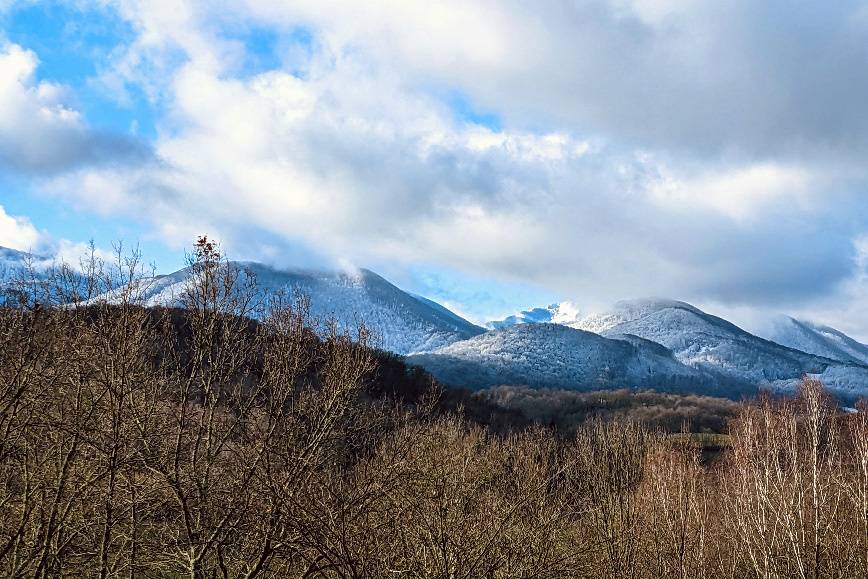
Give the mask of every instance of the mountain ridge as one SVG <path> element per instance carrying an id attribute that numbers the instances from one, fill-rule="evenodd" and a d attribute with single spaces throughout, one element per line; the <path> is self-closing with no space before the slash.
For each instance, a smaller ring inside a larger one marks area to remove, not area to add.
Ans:
<path id="1" fill-rule="evenodd" d="M 752 334 L 725 319 L 703 311 L 683 301 L 656 298 L 622 301 L 606 312 L 579 317 L 577 308 L 568 302 L 528 310 L 507 318 L 497 329 L 487 331 L 432 300 L 402 290 L 372 270 L 336 271 L 295 268 L 282 269 L 251 261 L 227 262 L 255 278 L 258 287 L 266 296 L 282 290 L 310 295 L 312 316 L 319 319 L 332 318 L 348 330 L 362 321 L 373 332 L 378 347 L 406 357 L 445 381 L 464 386 L 494 385 L 502 380 L 537 385 L 584 388 L 589 386 L 685 388 L 691 385 L 700 392 L 740 392 L 746 388 L 764 387 L 784 391 L 791 390 L 804 375 L 818 377 L 837 393 L 849 397 L 868 393 L 868 347 L 829 327 L 788 318 L 789 333 L 782 334 L 781 343 Z M 183 268 L 178 271 L 141 280 L 144 303 L 150 306 L 178 306 L 191 269 Z M 0 264 L 12 269 L 34 259 L 44 258 L 0 247 Z M 109 293 L 100 299 L 113 299 Z"/>
<path id="2" fill-rule="evenodd" d="M 863 344 L 840 331 L 829 326 L 798 319 L 788 316 L 781 316 L 774 321 L 772 328 L 767 338 L 774 342 L 795 349 L 845 362 L 868 364 L 868 345 Z"/>
<path id="3" fill-rule="evenodd" d="M 691 368 L 680 363 L 662 346 L 634 337 L 630 339 L 615 339 L 560 324 L 543 323 L 539 324 L 517 324 L 490 331 L 466 340 L 445 346 L 435 351 L 418 353 L 406 357 L 409 363 L 421 366 L 446 383 L 477 388 L 506 384 L 517 384 L 545 387 L 588 389 L 625 386 L 676 390 L 718 389 L 719 379 L 702 370 Z"/>
<path id="4" fill-rule="evenodd" d="M 319 319 L 333 318 L 343 327 L 352 328 L 362 321 L 373 333 L 376 344 L 383 349 L 403 355 L 417 351 L 434 349 L 455 341 L 472 337 L 484 330 L 433 301 L 409 294 L 374 272 L 366 269 L 348 272 L 308 269 L 280 269 L 256 262 L 245 261 L 230 263 L 255 276 L 258 290 L 264 292 L 290 291 L 308 295 L 311 299 L 311 314 Z M 154 278 L 154 290 L 147 291 L 144 296 L 148 305 L 177 305 L 177 300 L 189 275 L 189 269 L 185 268 L 171 274 Z"/>

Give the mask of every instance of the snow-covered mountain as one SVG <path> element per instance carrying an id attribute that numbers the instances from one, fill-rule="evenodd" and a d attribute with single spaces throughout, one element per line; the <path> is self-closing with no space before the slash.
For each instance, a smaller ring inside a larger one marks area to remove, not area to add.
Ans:
<path id="1" fill-rule="evenodd" d="M 13 270 L 27 266 L 28 263 L 40 264 L 46 261 L 46 258 L 30 254 L 26 252 L 0 246 L 0 276 L 5 277 Z"/>
<path id="2" fill-rule="evenodd" d="M 57 264 L 53 257 L 34 254 L 0 246 L 0 304 L 4 304 L 8 298 L 17 303 L 22 297 L 32 296 L 37 291 L 42 292 L 49 291 L 49 288 L 36 288 L 34 284 L 38 285 Z M 75 278 L 67 278 L 66 282 L 72 282 Z"/>
<path id="3" fill-rule="evenodd" d="M 364 269 L 353 272 L 283 270 L 253 262 L 239 262 L 234 264 L 255 275 L 258 287 L 267 295 L 281 289 L 310 295 L 312 314 L 319 319 L 332 317 L 349 328 L 362 320 L 374 333 L 381 348 L 408 356 L 409 361 L 427 368 L 446 383 L 476 387 L 507 383 L 565 387 L 652 387 L 670 390 L 689 390 L 731 395 L 759 386 L 785 390 L 793 388 L 805 374 L 816 376 L 845 399 L 868 395 L 868 347 L 834 329 L 788 318 L 783 319 L 766 339 L 747 332 L 729 322 L 683 302 L 668 300 L 641 300 L 621 302 L 608 312 L 579 318 L 577 308 L 568 302 L 526 311 L 491 324 L 497 328 L 487 332 L 432 300 L 405 292 L 373 272 Z M 146 305 L 178 305 L 191 272 L 183 270 L 141 281 Z M 0 290 L 11 274 L 28 265 L 48 271 L 52 259 L 0 247 Z"/>
<path id="4" fill-rule="evenodd" d="M 273 294 L 279 290 L 303 293 L 311 298 L 311 315 L 319 319 L 334 318 L 346 327 L 351 328 L 361 321 L 372 331 L 376 346 L 400 354 L 433 349 L 480 334 L 484 330 L 433 301 L 405 292 L 373 272 L 363 269 L 352 273 L 331 271 L 285 270 L 254 262 L 232 262 L 232 265 L 255 276 L 256 286 L 263 294 Z M 140 295 L 146 305 L 178 306 L 190 276 L 189 268 L 185 268 L 173 273 L 145 279 L 140 282 Z M 47 269 L 53 261 L 49 258 L 0 247 L 0 287 L 20 269 L 31 262 Z M 111 293 L 104 298 L 113 299 Z"/>
<path id="5" fill-rule="evenodd" d="M 842 361 L 797 350 L 753 335 L 723 319 L 706 313 L 686 303 L 669 300 L 638 300 L 618 303 L 612 311 L 587 317 L 571 326 L 614 338 L 627 334 L 638 336 L 665 346 L 683 364 L 748 384 L 784 389 L 791 389 L 804 374 L 818 376 L 827 386 L 843 395 L 855 395 L 868 393 L 868 367 L 850 360 Z"/>
<path id="6" fill-rule="evenodd" d="M 784 316 L 773 321 L 770 331 L 764 336 L 769 339 L 780 344 L 809 353 L 844 362 L 853 362 L 863 364 L 868 364 L 868 346 L 831 327 Z"/>
<path id="7" fill-rule="evenodd" d="M 486 327 L 490 329 L 498 329 L 520 324 L 544 323 L 569 324 L 580 319 L 578 307 L 571 302 L 566 301 L 560 303 L 552 304 L 546 307 L 539 307 L 522 311 L 512 315 L 508 316 L 502 320 L 490 321 L 486 323 Z"/>
<path id="8" fill-rule="evenodd" d="M 677 361 L 669 350 L 658 344 L 633 336 L 614 339 L 556 324 L 539 323 L 512 325 L 445 346 L 434 351 L 410 355 L 407 362 L 426 368 L 444 383 L 479 388 L 503 384 L 519 384 L 543 387 L 579 388 L 640 387 L 696 391 L 720 391 L 726 381 L 699 368 L 692 368 Z M 729 388 L 736 385 L 725 383 Z"/>
<path id="9" fill-rule="evenodd" d="M 753 335 L 723 319 L 706 313 L 686 303 L 670 300 L 636 300 L 617 304 L 613 310 L 561 325 L 525 322 L 507 326 L 428 352 L 422 352 L 407 358 L 410 362 L 425 367 L 444 382 L 473 387 L 513 383 L 541 386 L 577 388 L 614 386 L 623 387 L 649 387 L 671 390 L 686 390 L 734 396 L 761 387 L 783 390 L 793 389 L 804 375 L 816 376 L 843 398 L 852 398 L 868 394 L 868 365 L 862 363 L 853 355 L 851 359 L 837 359 L 797 350 Z"/>
<path id="10" fill-rule="evenodd" d="M 373 332 L 377 345 L 383 349 L 400 354 L 431 350 L 480 334 L 485 331 L 433 301 L 403 291 L 372 271 L 362 269 L 352 273 L 328 271 L 297 270 L 284 270 L 253 262 L 231 262 L 255 276 L 257 288 L 264 293 L 273 293 L 280 290 L 302 293 L 310 297 L 312 316 L 322 319 L 332 317 L 346 327 L 353 327 L 361 321 Z M 173 306 L 178 304 L 190 275 L 189 269 L 185 268 L 176 272 L 143 281 L 143 299 L 147 305 Z"/>

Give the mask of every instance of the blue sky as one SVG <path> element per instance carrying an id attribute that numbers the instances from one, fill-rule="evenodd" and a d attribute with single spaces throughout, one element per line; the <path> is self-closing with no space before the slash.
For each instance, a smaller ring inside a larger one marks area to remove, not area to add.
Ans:
<path id="1" fill-rule="evenodd" d="M 868 171 L 863 162 L 868 146 L 868 10 L 863 3 L 699 2 L 688 0 L 499 1 L 390 2 L 246 0 L 242 2 L 78 0 L 71 2 L 0 2 L 0 245 L 68 254 L 90 239 L 104 249 L 119 239 L 135 244 L 164 272 L 180 267 L 189 241 L 202 232 L 219 238 L 231 256 L 284 266 L 369 267 L 407 288 L 445 303 L 478 321 L 565 299 L 590 312 L 620 299 L 652 295 L 684 299 L 752 325 L 780 311 L 817 319 L 868 339 Z"/>

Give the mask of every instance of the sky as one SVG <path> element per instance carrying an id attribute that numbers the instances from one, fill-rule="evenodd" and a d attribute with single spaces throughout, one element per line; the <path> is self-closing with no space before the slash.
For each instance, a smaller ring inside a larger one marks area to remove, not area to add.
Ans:
<path id="1" fill-rule="evenodd" d="M 117 240 L 136 246 L 164 273 L 179 268 L 192 241 L 203 232 L 218 240 L 232 258 L 261 260 L 279 267 L 369 268 L 478 322 L 563 299 L 586 311 L 597 311 L 617 300 L 648 296 L 683 299 L 753 329 L 782 312 L 832 325 L 868 341 L 868 6 L 865 2 L 634 0 L 363 0 L 170 0 L 0 1 L 0 246 L 72 256 L 89 240 L 106 250 Z"/>

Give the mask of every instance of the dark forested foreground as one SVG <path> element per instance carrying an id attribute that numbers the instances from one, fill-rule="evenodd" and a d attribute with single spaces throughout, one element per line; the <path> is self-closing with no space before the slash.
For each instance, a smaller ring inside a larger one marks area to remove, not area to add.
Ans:
<path id="1" fill-rule="evenodd" d="M 841 414 L 817 382 L 807 381 L 796 400 L 765 399 L 731 408 L 726 450 L 710 462 L 685 437 L 669 437 L 632 419 L 654 418 L 620 411 L 614 394 L 606 418 L 587 419 L 587 397 L 506 389 L 489 393 L 487 408 L 474 396 L 464 414 L 443 411 L 443 396 L 425 395 L 427 377 L 365 347 L 364 329 L 350 337 L 325 323 L 313 328 L 303 301 L 272 296 L 268 304 L 257 304 L 251 280 L 222 264 L 212 246 L 199 245 L 182 311 L 141 308 L 134 261 L 107 273 L 97 266 L 84 278 L 63 274 L 11 288 L 0 318 L 0 566 L 5 576 L 168 577 L 681 577 L 868 577 L 868 414 Z M 510 414 L 568 428 L 488 429 L 478 423 L 508 422 Z M 539 397 L 553 396 L 583 417 L 575 420 L 539 412 Z M 112 306 L 89 299 L 114 287 Z M 269 308 L 258 324 L 248 320 L 253 308 Z M 72 299 L 80 305 L 51 307 Z M 711 404 L 697 399 L 691 408 Z"/>

